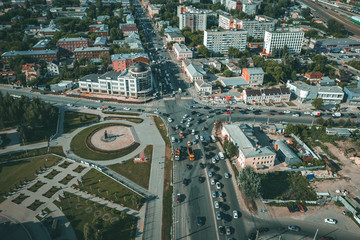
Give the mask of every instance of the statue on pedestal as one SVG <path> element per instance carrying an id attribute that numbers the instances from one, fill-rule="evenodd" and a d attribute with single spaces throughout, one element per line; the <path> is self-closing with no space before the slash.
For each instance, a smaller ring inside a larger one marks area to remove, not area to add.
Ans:
<path id="1" fill-rule="evenodd" d="M 105 129 L 104 135 L 104 139 L 108 139 L 108 135 L 106 130 Z"/>

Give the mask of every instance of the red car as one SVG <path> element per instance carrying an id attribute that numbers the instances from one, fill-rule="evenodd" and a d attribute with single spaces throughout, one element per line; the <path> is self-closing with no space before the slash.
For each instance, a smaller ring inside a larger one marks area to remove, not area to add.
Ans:
<path id="1" fill-rule="evenodd" d="M 298 207 L 300 211 L 301 212 L 305 212 L 305 211 L 302 205 L 300 204 L 299 203 Z"/>

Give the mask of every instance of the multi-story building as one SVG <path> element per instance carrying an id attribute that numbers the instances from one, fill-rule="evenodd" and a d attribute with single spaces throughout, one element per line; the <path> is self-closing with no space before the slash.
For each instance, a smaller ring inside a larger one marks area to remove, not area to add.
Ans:
<path id="1" fill-rule="evenodd" d="M 329 52 L 327 51 L 334 52 L 339 52 L 342 50 L 351 50 L 360 49 L 360 41 L 355 39 L 349 38 L 335 38 L 333 39 L 328 38 L 324 39 L 311 39 L 310 42 L 309 47 L 317 51 L 322 52 Z"/>
<path id="2" fill-rule="evenodd" d="M 178 32 L 171 32 L 165 33 L 166 38 L 167 42 L 176 42 L 180 44 L 180 43 L 184 43 L 185 42 L 185 38 L 180 31 Z"/>
<path id="3" fill-rule="evenodd" d="M 238 124 L 226 124 L 228 125 L 223 125 L 221 133 L 224 138 L 226 138 L 234 144 L 237 148 L 239 152 L 238 154 L 237 163 L 243 168 L 247 166 L 251 166 L 255 168 L 268 167 L 274 166 L 276 155 L 274 151 L 268 146 L 264 147 L 260 146 L 259 142 L 254 133 L 253 127 L 246 124 L 236 125 Z"/>
<path id="4" fill-rule="evenodd" d="M 154 4 L 150 4 L 147 9 L 148 9 L 148 10 L 149 15 L 153 18 L 156 16 L 154 15 L 159 15 L 160 11 L 161 5 L 157 4 L 156 5 Z"/>
<path id="5" fill-rule="evenodd" d="M 57 24 L 53 21 L 55 20 L 51 20 L 48 26 L 42 27 L 44 26 L 40 25 L 40 29 L 38 30 L 38 34 L 41 36 L 53 36 L 57 31 L 61 31 L 60 25 L 59 27 Z"/>
<path id="6" fill-rule="evenodd" d="M 26 56 L 31 58 L 34 60 L 39 59 L 37 60 L 42 60 L 46 62 L 50 62 L 54 60 L 58 60 L 58 50 L 31 50 L 27 51 L 14 51 L 6 52 L 1 55 L 2 62 L 6 65 L 9 61 L 9 59 L 14 57 L 18 55 L 21 56 Z"/>
<path id="7" fill-rule="evenodd" d="M 192 58 L 193 54 L 193 52 L 183 44 L 176 43 L 172 45 L 176 56 L 178 60 L 186 59 L 191 58 Z"/>
<path id="8" fill-rule="evenodd" d="M 341 87 L 337 86 L 317 86 L 309 85 L 305 83 L 300 81 L 296 81 L 294 82 L 288 81 L 287 83 L 287 87 L 290 88 L 291 92 L 295 95 L 296 95 L 299 101 L 302 102 L 311 101 L 315 99 L 316 98 L 322 98 L 324 102 L 329 103 L 341 103 L 344 98 L 344 93 Z"/>
<path id="9" fill-rule="evenodd" d="M 276 49 L 283 49 L 286 44 L 287 47 L 289 52 L 292 53 L 300 53 L 301 51 L 302 45 L 304 38 L 304 33 L 302 30 L 298 29 L 291 29 L 288 31 L 265 31 L 264 44 L 264 54 L 269 55 L 271 55 L 273 50 Z"/>
<path id="10" fill-rule="evenodd" d="M 219 27 L 220 27 L 227 30 L 232 29 L 240 29 L 240 21 L 242 21 L 238 19 L 233 17 L 228 13 L 224 11 L 220 10 L 216 11 L 219 13 Z"/>
<path id="11" fill-rule="evenodd" d="M 95 25 L 90 25 L 89 27 L 89 31 L 90 33 L 94 32 L 95 33 L 99 36 L 103 36 L 105 37 L 109 36 L 109 28 L 107 24 L 93 24 Z"/>
<path id="12" fill-rule="evenodd" d="M 242 4 L 242 12 L 246 13 L 248 15 L 254 15 L 256 14 L 259 7 L 259 4 L 257 4 L 253 2 L 245 2 L 245 0 Z"/>
<path id="13" fill-rule="evenodd" d="M 311 72 L 305 73 L 305 78 L 310 81 L 310 85 L 311 84 L 315 83 L 316 84 L 320 83 L 324 75 L 320 72 L 318 71 L 315 71 Z"/>
<path id="14" fill-rule="evenodd" d="M 291 94 L 289 89 L 287 88 L 275 88 L 271 89 L 266 89 L 248 90 L 244 90 L 243 93 L 243 101 L 246 103 L 251 103 L 249 104 L 258 103 L 275 103 L 286 102 L 290 101 Z"/>
<path id="15" fill-rule="evenodd" d="M 54 61 L 47 63 L 47 72 L 48 76 L 53 77 L 55 77 L 59 75 L 60 71 L 59 66 L 57 61 Z"/>
<path id="16" fill-rule="evenodd" d="M 88 47 L 89 45 L 89 41 L 87 38 L 79 37 L 77 38 L 62 38 L 58 40 L 57 45 L 59 48 L 67 50 L 71 52 L 72 52 L 77 48 Z"/>
<path id="17" fill-rule="evenodd" d="M 128 97 L 135 98 L 147 96 L 151 94 L 153 90 L 153 77 L 151 71 L 151 69 L 148 64 L 142 62 L 138 62 L 134 64 L 134 65 L 122 72 L 108 72 L 102 75 L 96 74 L 91 74 L 86 76 L 79 80 L 79 85 L 80 91 L 92 93 L 97 94 L 109 94 L 114 96 L 123 97 Z"/>
<path id="18" fill-rule="evenodd" d="M 177 10 L 177 14 L 179 18 L 179 28 L 182 29 L 186 27 L 190 27 L 191 31 L 195 31 L 199 30 L 202 31 L 206 30 L 207 22 L 207 13 L 204 12 L 195 8 L 182 6 L 178 6 Z"/>
<path id="19" fill-rule="evenodd" d="M 50 40 L 48 39 L 43 39 L 41 40 L 34 45 L 32 49 L 35 50 L 44 50 L 50 42 Z"/>
<path id="20" fill-rule="evenodd" d="M 242 11 L 242 5 L 243 3 L 241 1 L 237 0 L 226 0 L 225 5 L 226 9 L 229 10 L 235 10 Z"/>
<path id="21" fill-rule="evenodd" d="M 107 44 L 107 38 L 105 37 L 97 37 L 95 40 L 94 44 L 92 45 L 95 47 L 105 47 Z"/>
<path id="22" fill-rule="evenodd" d="M 125 37 L 128 36 L 133 33 L 137 33 L 138 32 L 138 28 L 134 25 L 135 26 L 124 25 L 122 26 L 120 27 L 122 28 L 120 28 L 123 33 L 123 34 Z"/>
<path id="23" fill-rule="evenodd" d="M 132 53 L 128 54 L 117 54 L 111 55 L 111 59 L 113 67 L 113 71 L 114 70 L 118 72 L 121 72 L 130 67 L 130 65 L 140 61 L 140 62 L 149 63 L 149 57 L 147 53 Z"/>
<path id="24" fill-rule="evenodd" d="M 206 76 L 206 73 L 202 67 L 202 66 L 199 65 L 191 62 L 191 60 L 185 59 L 182 62 L 182 67 L 184 70 L 185 75 L 189 78 L 191 82 L 200 81 L 198 82 L 203 81 Z"/>
<path id="25" fill-rule="evenodd" d="M 264 38 L 265 34 L 265 31 L 274 31 L 275 29 L 275 20 L 266 17 L 260 16 L 256 16 L 254 20 L 240 20 L 238 23 L 239 26 L 238 29 L 242 29 L 248 32 L 248 36 L 251 36 L 259 39 Z"/>
<path id="26" fill-rule="evenodd" d="M 263 84 L 264 74 L 264 72 L 262 68 L 260 67 L 256 68 L 243 68 L 242 71 L 242 78 L 246 80 L 247 83 L 251 86 L 259 86 Z"/>
<path id="27" fill-rule="evenodd" d="M 98 60 L 103 55 L 107 55 L 105 56 L 110 57 L 110 48 L 108 47 L 84 47 L 82 48 L 76 48 L 74 51 L 76 59 L 78 60 L 81 58 L 85 58 L 91 60 Z"/>
<path id="28" fill-rule="evenodd" d="M 32 63 L 28 63 L 22 66 L 22 73 L 26 74 L 25 75 L 26 81 L 31 81 L 37 78 L 40 74 L 40 65 L 38 64 Z"/>
<path id="29" fill-rule="evenodd" d="M 237 30 L 235 29 L 231 30 L 227 30 L 211 29 L 213 30 L 208 30 L 204 31 L 204 46 L 206 46 L 210 51 L 214 52 L 218 52 L 223 54 L 227 54 L 228 52 L 228 48 L 230 47 L 234 47 L 240 50 L 240 51 L 244 51 L 246 47 L 247 43 L 247 32 L 245 31 Z"/>

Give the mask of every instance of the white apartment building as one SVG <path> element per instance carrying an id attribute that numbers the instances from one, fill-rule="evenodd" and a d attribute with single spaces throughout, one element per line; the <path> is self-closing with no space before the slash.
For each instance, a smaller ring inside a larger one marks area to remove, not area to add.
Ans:
<path id="1" fill-rule="evenodd" d="M 207 14 L 206 12 L 189 6 L 190 7 L 182 6 L 178 6 L 177 11 L 177 15 L 179 18 L 179 28 L 182 29 L 189 26 L 192 31 L 196 31 L 198 30 L 202 31 L 206 30 L 207 24 Z"/>
<path id="2" fill-rule="evenodd" d="M 192 58 L 193 55 L 192 51 L 183 44 L 175 43 L 174 45 L 173 43 L 173 48 L 178 60 L 186 59 L 191 58 Z"/>
<path id="3" fill-rule="evenodd" d="M 208 30 L 204 31 L 204 46 L 206 46 L 210 51 L 214 52 L 218 52 L 223 54 L 227 54 L 228 52 L 228 48 L 230 47 L 234 47 L 240 50 L 240 51 L 244 51 L 246 47 L 247 43 L 247 32 L 245 31 L 238 30 L 234 29 L 230 30 L 226 30 L 212 29 L 213 30 Z"/>
<path id="4" fill-rule="evenodd" d="M 248 36 L 251 36 L 255 38 L 264 38 L 265 34 L 265 31 L 270 31 L 270 32 L 275 30 L 275 22 L 273 19 L 269 18 L 265 18 L 261 16 L 256 16 L 254 20 L 239 20 L 238 23 L 239 26 L 238 29 L 242 29 L 248 32 Z"/>
<path id="5" fill-rule="evenodd" d="M 273 50 L 276 48 L 277 49 L 282 49 L 286 45 L 290 53 L 300 53 L 301 51 L 302 45 L 304 38 L 304 32 L 300 29 L 291 29 L 287 31 L 265 31 L 264 44 L 264 53 L 267 55 L 271 55 Z"/>
<path id="6" fill-rule="evenodd" d="M 237 19 L 238 18 L 233 18 L 230 14 L 224 11 L 220 10 L 218 10 L 219 16 L 219 27 L 220 27 L 227 30 L 232 29 L 240 29 L 240 25 L 239 25 L 241 20 Z"/>
<path id="7" fill-rule="evenodd" d="M 248 15 L 255 15 L 257 11 L 258 5 L 254 3 L 250 2 L 243 2 L 242 5 L 242 11 Z"/>

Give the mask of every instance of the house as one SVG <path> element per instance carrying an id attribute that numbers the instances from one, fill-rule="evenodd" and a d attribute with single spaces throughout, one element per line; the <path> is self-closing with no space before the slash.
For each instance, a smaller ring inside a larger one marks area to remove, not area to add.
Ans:
<path id="1" fill-rule="evenodd" d="M 352 131 L 348 130 L 350 129 L 342 128 L 326 128 L 326 134 L 329 135 L 335 135 L 341 137 L 350 137 Z"/>
<path id="2" fill-rule="evenodd" d="M 92 45 L 95 47 L 106 47 L 107 43 L 107 38 L 105 37 L 97 37 L 95 40 L 94 44 Z"/>
<path id="3" fill-rule="evenodd" d="M 42 23 L 40 26 L 40 30 L 39 28 L 38 33 L 41 36 L 52 36 L 56 33 L 55 32 L 59 31 L 60 33 L 61 29 L 60 26 L 57 25 L 54 21 L 55 20 L 51 20 L 48 26 L 43 27 Z"/>
<path id="4" fill-rule="evenodd" d="M 39 41 L 33 46 L 33 48 L 31 49 L 36 50 L 45 50 L 47 46 L 50 42 L 50 40 L 48 39 L 43 39 Z"/>
<path id="5" fill-rule="evenodd" d="M 101 36 L 105 37 L 109 36 L 109 28 L 107 24 L 93 24 L 95 25 L 90 25 L 89 28 L 89 32 L 91 33 L 95 33 L 98 35 L 96 36 Z"/>
<path id="6" fill-rule="evenodd" d="M 54 77 L 58 76 L 60 71 L 59 70 L 59 66 L 57 61 L 52 61 L 47 63 L 47 72 L 48 76 L 53 77 Z"/>
<path id="7" fill-rule="evenodd" d="M 193 52 L 183 44 L 175 43 L 173 46 L 174 51 L 177 58 L 179 60 L 191 58 L 193 57 Z"/>
<path id="8" fill-rule="evenodd" d="M 232 77 L 230 78 L 219 78 L 219 80 L 222 86 L 227 87 L 245 87 L 249 86 L 247 82 L 241 77 Z"/>
<path id="9" fill-rule="evenodd" d="M 16 56 L 27 56 L 35 60 L 38 59 L 42 60 L 46 62 L 50 62 L 54 60 L 58 60 L 58 50 L 30 50 L 28 51 L 14 51 L 6 52 L 1 55 L 2 62 L 5 64 L 7 64 L 9 60 L 10 59 Z"/>
<path id="10" fill-rule="evenodd" d="M 232 72 L 233 76 L 236 76 L 241 75 L 242 69 L 236 65 L 234 64 L 236 63 L 230 62 L 226 64 L 226 67 Z"/>
<path id="11" fill-rule="evenodd" d="M 186 59 L 182 61 L 182 66 L 184 70 L 186 76 L 190 78 L 191 82 L 193 82 L 197 80 L 204 80 L 205 76 L 206 78 L 206 73 L 200 65 L 194 64 L 189 60 Z"/>
<path id="12" fill-rule="evenodd" d="M 40 65 L 38 64 L 32 63 L 28 63 L 22 66 L 22 73 L 24 73 L 26 78 L 26 82 L 31 81 L 37 78 L 40 74 Z"/>
<path id="13" fill-rule="evenodd" d="M 72 52 L 77 48 L 85 47 L 89 47 L 89 40 L 86 38 L 78 37 L 76 38 L 62 38 L 58 40 L 57 45 L 60 48 L 58 49 L 63 49 Z"/>
<path id="14" fill-rule="evenodd" d="M 264 74 L 264 72 L 262 68 L 258 67 L 256 68 L 244 68 L 242 71 L 242 78 L 251 86 L 259 86 L 263 84 Z"/>
<path id="15" fill-rule="evenodd" d="M 66 90 L 72 89 L 73 85 L 73 81 L 65 81 L 63 80 L 58 83 L 56 84 L 50 84 L 50 90 L 53 92 L 62 92 Z"/>
<path id="16" fill-rule="evenodd" d="M 138 31 L 137 27 L 135 26 L 121 26 L 121 31 L 122 31 L 124 36 L 128 36 L 132 33 L 137 33 Z"/>
<path id="17" fill-rule="evenodd" d="M 336 84 L 334 79 L 330 79 L 330 78 L 326 76 L 324 77 L 320 80 L 320 86 L 335 86 Z"/>
<path id="18" fill-rule="evenodd" d="M 206 83 L 203 79 L 199 79 L 194 81 L 195 89 L 198 93 L 198 94 L 202 95 L 203 94 L 212 94 L 212 85 L 208 83 Z"/>
<path id="19" fill-rule="evenodd" d="M 321 79 L 323 78 L 323 74 L 321 72 L 317 71 L 312 71 L 314 72 L 305 73 L 305 78 L 310 81 L 310 84 L 316 83 L 314 84 L 320 84 Z"/>
<path id="20" fill-rule="evenodd" d="M 184 43 L 185 42 L 185 38 L 180 31 L 178 32 L 171 32 L 165 33 L 167 43 L 168 42 L 176 42 L 180 44 Z"/>
<path id="21" fill-rule="evenodd" d="M 292 149 L 287 145 L 283 139 L 280 139 L 276 140 L 274 148 L 275 148 L 278 159 L 279 159 L 283 161 L 288 165 L 294 165 L 302 162 L 302 161 Z"/>
<path id="22" fill-rule="evenodd" d="M 344 91 L 346 95 L 347 102 L 350 104 L 359 104 L 360 102 L 360 83 L 359 81 L 357 85 L 352 85 L 346 86 L 344 87 Z"/>
<path id="23" fill-rule="evenodd" d="M 110 19 L 110 16 L 106 15 L 100 15 L 102 16 L 98 16 L 96 20 L 97 24 L 101 24 L 105 22 L 106 20 Z"/>
<path id="24" fill-rule="evenodd" d="M 121 72 L 130 67 L 130 65 L 140 61 L 145 63 L 149 63 L 149 57 L 147 53 L 131 53 L 129 54 L 117 54 L 111 55 L 111 59 L 114 71 Z"/>
<path id="25" fill-rule="evenodd" d="M 288 88 L 273 88 L 271 89 L 265 89 L 249 90 L 247 89 L 243 91 L 243 99 L 245 103 L 251 103 L 249 104 L 258 103 L 273 103 L 286 102 L 290 101 L 290 95 L 291 97 L 290 89 Z"/>
<path id="26" fill-rule="evenodd" d="M 274 166 L 276 154 L 268 145 L 264 147 L 260 145 L 258 140 L 255 135 L 253 127 L 247 124 L 228 124 L 223 126 L 221 132 L 222 137 L 226 138 L 234 144 L 238 150 L 238 157 L 236 160 L 239 165 L 243 168 L 247 166 L 251 166 L 255 168 L 265 167 L 269 167 Z"/>

